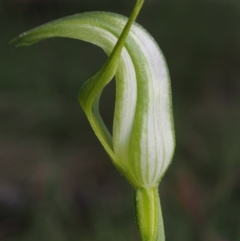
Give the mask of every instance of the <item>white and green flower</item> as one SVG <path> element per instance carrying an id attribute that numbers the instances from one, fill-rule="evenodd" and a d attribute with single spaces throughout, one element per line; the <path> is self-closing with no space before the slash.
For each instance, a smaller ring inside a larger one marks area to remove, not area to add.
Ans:
<path id="1" fill-rule="evenodd" d="M 114 164 L 132 185 L 136 191 L 136 203 L 140 233 L 143 241 L 149 241 L 164 240 L 163 228 L 157 187 L 172 159 L 175 144 L 172 113 L 170 81 L 166 63 L 162 53 L 157 44 L 147 31 L 134 22 L 144 2 L 140 0 L 136 5 L 129 19 L 117 14 L 102 12 L 95 12 L 79 14 L 48 23 L 23 34 L 12 41 L 18 46 L 29 45 L 51 37 L 65 37 L 83 40 L 99 46 L 110 56 L 101 69 L 84 84 L 79 93 L 79 101 L 94 131 Z M 116 75 L 116 99 L 112 135 L 106 127 L 100 115 L 98 106 L 102 90 Z"/>

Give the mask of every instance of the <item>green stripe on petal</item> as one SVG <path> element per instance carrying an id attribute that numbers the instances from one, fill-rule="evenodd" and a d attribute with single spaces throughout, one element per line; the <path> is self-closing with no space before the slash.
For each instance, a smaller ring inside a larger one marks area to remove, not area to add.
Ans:
<path id="1" fill-rule="evenodd" d="M 172 158 L 175 144 L 172 115 L 170 82 L 169 76 L 165 60 L 158 46 L 151 36 L 138 24 L 134 24 L 125 43 L 125 47 L 129 53 L 132 61 L 127 61 L 123 67 L 120 63 L 116 76 L 117 81 L 116 92 L 116 104 L 114 118 L 113 141 L 114 151 L 121 161 L 124 169 L 128 170 L 128 175 L 132 174 L 137 181 L 135 185 L 146 186 L 146 187 L 157 185 L 168 166 Z M 126 21 L 124 18 L 119 18 L 118 25 L 123 27 Z"/>

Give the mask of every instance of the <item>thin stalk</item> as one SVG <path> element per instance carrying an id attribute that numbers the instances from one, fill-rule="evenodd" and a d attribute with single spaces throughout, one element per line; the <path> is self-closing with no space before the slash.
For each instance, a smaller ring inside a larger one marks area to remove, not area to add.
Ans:
<path id="1" fill-rule="evenodd" d="M 158 187 L 154 187 L 152 188 L 145 188 L 137 189 L 135 192 L 135 197 L 137 217 L 138 228 L 142 241 L 164 241 L 165 239 L 164 228 L 161 209 L 160 200 L 158 191 Z"/>
<path id="2" fill-rule="evenodd" d="M 140 12 L 145 0 L 137 0 L 137 1 L 129 18 L 127 23 L 124 28 L 114 48 L 104 66 L 104 67 L 109 68 L 111 68 L 111 62 L 113 65 L 112 67 L 115 68 L 115 64 L 120 58 L 121 52 L 132 25 L 133 23 L 136 19 Z"/>

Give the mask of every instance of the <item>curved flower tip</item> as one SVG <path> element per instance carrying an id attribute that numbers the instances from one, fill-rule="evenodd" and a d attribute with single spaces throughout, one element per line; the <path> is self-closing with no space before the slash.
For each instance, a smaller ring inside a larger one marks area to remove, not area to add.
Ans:
<path id="1" fill-rule="evenodd" d="M 115 165 L 124 175 L 135 188 L 148 188 L 157 186 L 171 161 L 173 154 L 175 145 L 172 112 L 170 82 L 165 60 L 158 46 L 152 37 L 139 24 L 128 25 L 128 29 L 123 30 L 126 25 L 128 19 L 117 14 L 100 12 L 79 14 L 48 23 L 23 34 L 11 42 L 18 46 L 29 45 L 48 38 L 55 37 L 65 37 L 78 39 L 98 45 L 110 56 L 108 60 L 103 67 L 84 84 L 80 91 L 79 100 L 96 134 L 106 150 Z M 98 108 L 98 104 L 103 88 L 110 82 L 114 75 L 116 75 L 116 100 L 112 136 L 110 134 L 101 118 Z M 125 32 L 125 39 L 122 37 Z M 128 34 L 128 32 L 131 26 L 131 30 Z"/>

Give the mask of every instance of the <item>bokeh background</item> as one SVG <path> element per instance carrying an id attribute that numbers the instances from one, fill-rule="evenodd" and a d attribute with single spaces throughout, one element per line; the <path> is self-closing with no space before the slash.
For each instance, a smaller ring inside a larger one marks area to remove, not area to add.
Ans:
<path id="1" fill-rule="evenodd" d="M 18 48 L 8 45 L 9 40 L 23 32 L 48 21 L 69 15 L 86 11 L 111 11 L 129 16 L 134 0 L 0 0 L 0 241 L 7 241 L 101 241 L 112 240 L 116 241 L 139 240 L 134 214 L 134 194 L 132 188 L 116 170 L 93 133 L 77 101 L 79 88 L 86 79 L 101 66 L 106 59 L 105 54 L 95 46 L 79 41 L 67 39 L 52 39 L 27 48 Z M 240 4 L 239 0 L 168 0 L 147 0 L 138 20 L 154 37 L 159 44 L 167 60 L 172 80 L 173 103 L 177 146 L 173 162 L 160 186 L 161 198 L 167 241 L 240 241 Z M 105 89 L 101 102 L 101 113 L 109 128 L 111 128 L 114 103 L 115 87 L 113 82 Z"/>

